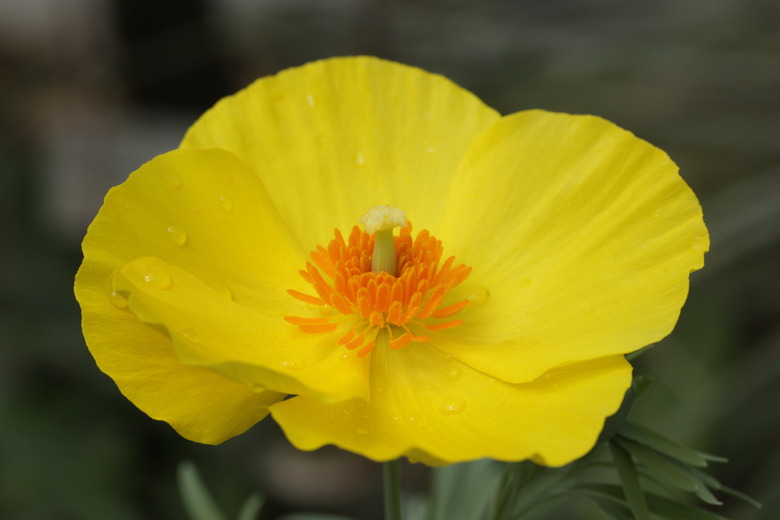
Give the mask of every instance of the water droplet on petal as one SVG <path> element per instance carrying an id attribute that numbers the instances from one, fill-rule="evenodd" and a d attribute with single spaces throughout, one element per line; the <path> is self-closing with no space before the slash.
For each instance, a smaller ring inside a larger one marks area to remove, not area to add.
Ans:
<path id="1" fill-rule="evenodd" d="M 455 397 L 444 401 L 440 411 L 443 415 L 455 415 L 460 414 L 464 412 L 466 407 L 466 403 L 463 399 Z"/>
<path id="2" fill-rule="evenodd" d="M 460 379 L 462 375 L 462 371 L 458 368 L 451 368 L 447 373 L 448 377 L 452 380 L 456 380 Z"/>
<path id="3" fill-rule="evenodd" d="M 361 427 L 360 427 L 355 430 L 355 432 L 359 435 L 367 435 L 368 433 L 368 429 Z"/>
<path id="4" fill-rule="evenodd" d="M 186 339 L 194 343 L 197 343 L 198 339 L 198 335 L 196 331 L 195 330 L 190 328 L 185 328 L 187 329 L 182 330 L 182 336 Z"/>
<path id="5" fill-rule="evenodd" d="M 172 282 L 171 277 L 167 270 L 163 267 L 158 265 L 152 265 L 144 276 L 144 281 L 153 287 L 159 290 L 165 290 L 171 287 Z"/>
<path id="6" fill-rule="evenodd" d="M 315 106 L 316 103 L 312 94 L 307 94 L 306 98 L 307 104 L 311 107 Z"/>
<path id="7" fill-rule="evenodd" d="M 432 146 L 428 146 L 427 148 L 427 152 L 430 153 L 436 153 L 437 149 L 436 147 Z"/>
<path id="8" fill-rule="evenodd" d="M 299 369 L 303 368 L 304 364 L 302 359 L 298 358 L 294 358 L 282 362 L 283 366 L 289 369 Z"/>
<path id="9" fill-rule="evenodd" d="M 217 292 L 225 296 L 229 299 L 232 299 L 233 295 L 229 287 L 224 283 L 218 280 L 209 280 L 206 284 Z"/>
<path id="10" fill-rule="evenodd" d="M 325 305 L 319 307 L 319 314 L 325 317 L 330 316 L 333 314 L 333 309 L 331 306 Z"/>
<path id="11" fill-rule="evenodd" d="M 479 286 L 472 286 L 468 292 L 466 298 L 469 302 L 469 306 L 481 305 L 485 303 L 489 300 L 490 296 L 490 292 L 485 287 Z"/>
<path id="12" fill-rule="evenodd" d="M 219 202 L 221 207 L 224 211 L 229 212 L 231 211 L 233 207 L 233 203 L 231 199 L 225 196 L 223 196 L 219 198 Z"/>
<path id="13" fill-rule="evenodd" d="M 126 309 L 129 303 L 127 295 L 122 292 L 116 291 L 117 290 L 112 290 L 109 296 L 110 301 L 116 308 L 121 309 Z"/>
<path id="14" fill-rule="evenodd" d="M 173 224 L 168 226 L 167 231 L 171 240 L 173 241 L 173 243 L 179 246 L 184 246 L 187 241 L 187 232 L 182 226 Z"/>
<path id="15" fill-rule="evenodd" d="M 362 151 L 358 151 L 360 152 L 357 152 L 355 161 L 358 166 L 361 166 L 365 164 L 366 160 L 364 155 Z"/>

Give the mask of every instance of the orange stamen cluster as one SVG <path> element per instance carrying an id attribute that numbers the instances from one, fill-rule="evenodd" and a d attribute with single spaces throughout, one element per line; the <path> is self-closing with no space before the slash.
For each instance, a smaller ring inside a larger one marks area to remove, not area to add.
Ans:
<path id="1" fill-rule="evenodd" d="M 298 272 L 316 291 L 317 297 L 293 290 L 287 291 L 290 295 L 307 304 L 333 307 L 345 316 L 354 316 L 358 319 L 338 343 L 351 350 L 359 348 L 358 356 L 363 357 L 373 349 L 378 333 L 387 330 L 388 345 L 395 349 L 403 348 L 411 342 L 430 342 L 430 336 L 416 335 L 410 329 L 410 325 L 419 325 L 434 331 L 461 325 L 461 320 L 432 323 L 422 322 L 428 318 L 440 319 L 450 317 L 465 307 L 468 301 L 464 300 L 445 307 L 439 307 L 449 290 L 463 282 L 472 269 L 464 265 L 453 266 L 455 257 L 448 257 L 440 267 L 439 263 L 443 250 L 441 242 L 423 229 L 412 241 L 410 225 L 401 230 L 394 240 L 398 263 L 398 276 L 372 272 L 371 265 L 374 237 L 354 226 L 347 242 L 338 230 L 327 248 L 320 246 L 310 254 L 314 263 L 307 262 L 306 269 Z M 299 327 L 302 331 L 314 333 L 334 331 L 341 324 L 325 317 L 311 318 L 288 316 L 285 320 Z"/>

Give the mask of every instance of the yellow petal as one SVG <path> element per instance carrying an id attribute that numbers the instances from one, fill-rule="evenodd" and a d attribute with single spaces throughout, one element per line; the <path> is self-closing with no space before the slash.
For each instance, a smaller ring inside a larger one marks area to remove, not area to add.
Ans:
<path id="1" fill-rule="evenodd" d="M 191 272 L 216 289 L 230 294 L 234 301 L 260 311 L 278 314 L 301 309 L 285 292 L 288 288 L 307 290 L 297 271 L 305 262 L 307 251 L 300 250 L 292 241 L 286 227 L 274 210 L 259 178 L 231 153 L 218 150 L 203 151 L 173 151 L 155 158 L 130 175 L 126 182 L 110 191 L 83 242 L 84 255 L 87 260 L 118 268 L 140 257 L 155 256 Z"/>
<path id="2" fill-rule="evenodd" d="M 267 415 L 267 406 L 284 398 L 284 394 L 268 391 L 254 391 L 248 386 L 231 381 L 211 371 L 182 364 L 174 353 L 170 339 L 156 330 L 140 323 L 132 313 L 121 309 L 127 303 L 120 294 L 113 295 L 113 305 L 107 297 L 107 283 L 112 269 L 86 260 L 77 274 L 75 291 L 82 310 L 82 326 L 87 343 L 101 370 L 110 375 L 124 395 L 150 417 L 168 422 L 180 435 L 197 442 L 215 444 L 242 433 Z"/>
<path id="3" fill-rule="evenodd" d="M 530 383 L 511 385 L 477 371 L 434 348 L 420 345 L 400 350 L 376 347 L 372 353 L 372 396 L 369 404 L 358 400 L 332 405 L 324 405 L 312 398 L 301 396 L 271 405 L 271 412 L 291 442 L 300 449 L 309 451 L 330 443 L 380 462 L 404 456 L 433 465 L 461 462 L 487 457 L 499 460 L 516 461 L 530 458 L 542 464 L 556 466 L 565 464 L 587 453 L 593 446 L 607 417 L 616 411 L 631 380 L 631 366 L 619 355 L 557 368 Z"/>
<path id="4" fill-rule="evenodd" d="M 436 229 L 447 201 L 443 195 L 468 145 L 480 132 L 499 117 L 496 112 L 483 104 L 473 95 L 444 78 L 418 69 L 370 57 L 354 57 L 323 60 L 284 71 L 275 76 L 261 79 L 235 95 L 222 100 L 191 127 L 182 143 L 182 148 L 220 148 L 234 152 L 260 176 L 273 202 L 305 251 L 331 239 L 334 228 L 349 230 L 370 207 L 389 204 L 405 210 L 417 228 Z"/>
<path id="5" fill-rule="evenodd" d="M 663 338 L 672 330 L 688 292 L 689 273 L 701 267 L 709 242 L 698 201 L 665 153 L 601 118 L 529 111 L 505 117 L 475 140 L 454 178 L 442 229 L 437 231 L 448 253 L 474 268 L 468 280 L 452 293 L 452 300 L 469 296 L 475 301 L 457 315 L 466 324 L 440 333 L 437 347 L 480 370 L 510 382 L 530 381 L 554 366 L 630 352 Z"/>
<path id="6" fill-rule="evenodd" d="M 282 320 L 280 316 L 260 313 L 236 303 L 227 295 L 213 289 L 188 272 L 154 257 L 146 257 L 131 262 L 115 273 L 112 280 L 112 290 L 127 296 L 129 308 L 145 323 L 162 327 L 172 339 L 177 356 L 184 363 L 208 368 L 247 385 L 293 394 L 313 394 L 325 401 L 337 401 L 355 397 L 368 398 L 367 360 L 345 355 L 345 349 L 337 343 L 338 334 L 306 334 Z"/>
<path id="7" fill-rule="evenodd" d="M 248 371 L 239 364 L 231 367 L 241 375 L 230 374 L 232 381 L 218 373 L 183 364 L 174 351 L 171 336 L 140 322 L 127 308 L 129 292 L 112 294 L 112 274 L 142 257 L 157 257 L 166 265 L 184 271 L 210 290 L 218 303 L 228 300 L 248 313 L 265 314 L 271 322 L 267 329 L 304 335 L 282 320 L 285 314 L 299 315 L 308 309 L 285 293 L 286 289 L 309 290 L 296 271 L 305 263 L 305 256 L 291 240 L 267 196 L 259 178 L 232 154 L 220 150 L 170 152 L 144 165 L 123 184 L 111 190 L 83 242 L 85 259 L 76 281 L 76 295 L 82 307 L 84 336 L 100 368 L 114 379 L 123 393 L 150 416 L 170 422 L 184 437 L 213 444 L 240 433 L 265 416 L 264 406 L 280 398 L 281 394 L 250 388 Z M 207 360 L 199 359 L 202 365 L 221 363 L 238 347 L 223 341 L 218 347 L 222 360 L 215 353 Z M 315 349 L 318 344 L 309 338 L 308 345 Z"/>

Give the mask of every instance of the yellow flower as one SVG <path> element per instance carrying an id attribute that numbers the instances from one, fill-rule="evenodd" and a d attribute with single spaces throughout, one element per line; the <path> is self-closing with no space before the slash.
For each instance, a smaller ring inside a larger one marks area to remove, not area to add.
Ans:
<path id="1" fill-rule="evenodd" d="M 698 202 L 666 154 L 603 119 L 532 110 L 503 117 L 443 77 L 379 59 L 362 57 L 323 60 L 265 78 L 216 104 L 189 129 L 179 149 L 155 158 L 109 192 L 83 243 L 84 259 L 74 287 L 83 313 L 83 332 L 95 360 L 128 398 L 151 417 L 169 422 L 184 438 L 215 444 L 243 432 L 270 413 L 294 445 L 307 451 L 331 443 L 378 461 L 404 456 L 436 465 L 487 457 L 562 465 L 586 453 L 594 444 L 605 418 L 616 411 L 632 377 L 624 355 L 662 338 L 672 330 L 687 294 L 689 273 L 700 268 L 709 242 Z M 353 229 L 372 207 L 362 229 Z"/>

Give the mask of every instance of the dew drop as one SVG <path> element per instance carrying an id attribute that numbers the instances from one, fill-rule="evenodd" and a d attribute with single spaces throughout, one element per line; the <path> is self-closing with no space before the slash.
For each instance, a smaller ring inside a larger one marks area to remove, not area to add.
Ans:
<path id="1" fill-rule="evenodd" d="M 464 412 L 466 407 L 466 402 L 462 399 L 456 397 L 445 400 L 440 410 L 443 415 L 455 415 L 460 414 Z"/>
<path id="2" fill-rule="evenodd" d="M 316 105 L 314 98 L 312 94 L 307 94 L 306 99 L 308 106 L 312 107 Z"/>
<path id="3" fill-rule="evenodd" d="M 198 335 L 197 333 L 194 329 L 190 328 L 187 328 L 181 331 L 183 337 L 191 342 L 196 343 L 197 343 L 198 339 Z"/>
<path id="4" fill-rule="evenodd" d="M 164 267 L 158 265 L 154 266 L 151 266 L 144 276 L 144 281 L 153 287 L 159 290 L 165 290 L 170 288 L 172 283 L 170 274 L 168 272 Z"/>
<path id="5" fill-rule="evenodd" d="M 225 196 L 223 196 L 219 198 L 220 207 L 224 210 L 224 211 L 229 212 L 233 209 L 233 203 L 231 199 Z"/>
<path id="6" fill-rule="evenodd" d="M 218 280 L 206 280 L 207 285 L 217 292 L 225 296 L 229 299 L 233 299 L 233 294 L 229 287 L 224 283 Z"/>
<path id="7" fill-rule="evenodd" d="M 345 353 L 340 356 L 340 359 L 345 360 L 347 360 L 349 357 L 350 356 L 346 353 Z"/>
<path id="8" fill-rule="evenodd" d="M 360 427 L 355 430 L 355 432 L 359 435 L 367 435 L 368 433 L 368 429 L 361 427 Z"/>
<path id="9" fill-rule="evenodd" d="M 472 306 L 485 304 L 489 300 L 490 296 L 490 292 L 485 287 L 479 286 L 472 286 L 468 292 L 466 298 Z"/>
<path id="10" fill-rule="evenodd" d="M 282 362 L 282 366 L 283 366 L 289 369 L 299 369 L 303 368 L 304 364 L 303 362 L 304 361 L 299 358 L 294 358 Z"/>
<path id="11" fill-rule="evenodd" d="M 433 146 L 428 146 L 427 148 L 427 152 L 430 153 L 435 153 L 437 152 L 437 148 Z"/>
<path id="12" fill-rule="evenodd" d="M 110 301 L 116 308 L 121 309 L 126 309 L 129 303 L 128 300 L 127 295 L 121 292 L 114 290 L 112 290 L 109 296 Z"/>
<path id="13" fill-rule="evenodd" d="M 355 161 L 358 166 L 362 166 L 365 164 L 366 160 L 364 155 L 362 151 L 358 151 L 360 152 L 357 152 Z"/>
<path id="14" fill-rule="evenodd" d="M 319 307 L 319 314 L 325 317 L 330 316 L 333 314 L 333 309 L 331 306 L 325 305 Z"/>
<path id="15" fill-rule="evenodd" d="M 188 236 L 186 230 L 182 226 L 173 224 L 168 226 L 167 231 L 171 240 L 178 246 L 183 246 L 186 244 Z"/>
<path id="16" fill-rule="evenodd" d="M 456 380 L 460 379 L 462 375 L 462 371 L 458 368 L 452 367 L 454 368 L 449 369 L 447 373 L 447 376 L 452 380 Z"/>

